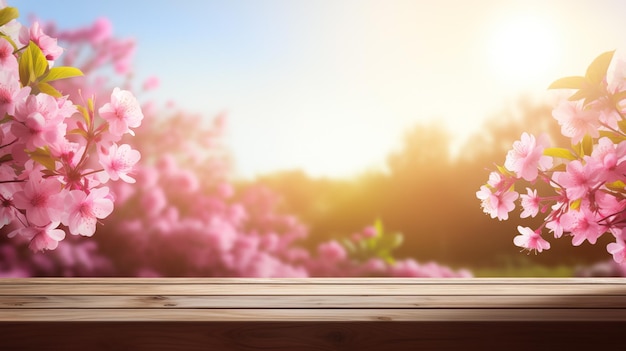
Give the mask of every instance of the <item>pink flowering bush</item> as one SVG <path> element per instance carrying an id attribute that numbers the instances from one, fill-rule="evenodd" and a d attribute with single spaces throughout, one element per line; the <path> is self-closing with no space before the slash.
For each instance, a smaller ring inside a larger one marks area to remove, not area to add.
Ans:
<path id="1" fill-rule="evenodd" d="M 93 97 L 86 107 L 78 108 L 79 119 L 66 121 L 73 140 L 50 148 L 50 158 L 54 158 L 60 173 L 87 176 L 87 181 L 74 181 L 60 201 L 54 191 L 57 186 L 53 177 L 47 175 L 34 178 L 21 186 L 23 193 L 16 200 L 24 215 L 41 224 L 32 229 L 22 229 L 13 246 L 0 241 L 0 276 L 56 275 L 75 276 L 233 276 L 258 277 L 363 276 L 416 276 L 425 277 L 470 276 L 468 271 L 456 271 L 435 263 L 421 264 L 411 259 L 395 260 L 390 252 L 400 244 L 399 235 L 383 233 L 381 224 L 366 228 L 343 241 L 332 240 L 313 248 L 306 248 L 301 242 L 308 234 L 307 227 L 297 218 L 279 210 L 280 197 L 260 185 L 240 186 L 231 180 L 232 158 L 224 142 L 226 118 L 220 114 L 210 121 L 169 104 L 163 106 L 145 100 L 140 108 L 131 91 L 133 41 L 114 37 L 107 19 L 99 19 L 90 27 L 68 31 L 60 30 L 51 24 L 40 25 L 37 29 L 56 37 L 68 48 L 58 60 L 62 65 L 80 67 L 83 76 L 54 82 L 54 88 L 66 94 L 68 100 L 80 101 L 86 93 Z M 52 251 L 41 254 L 25 254 L 19 246 L 26 236 L 38 236 L 31 245 L 35 247 L 49 245 L 49 239 L 58 241 L 68 233 L 72 233 Z M 150 76 L 139 88 L 145 92 L 157 87 L 158 79 Z M 82 240 L 100 221 L 105 223 L 89 241 Z M 46 200 L 46 207 L 33 206 L 33 198 Z M 52 227 L 48 217 L 58 218 L 61 227 Z M 86 169 L 76 170 L 84 154 Z M 101 124 L 95 123 L 96 110 Z M 56 154 L 65 155 L 57 162 Z M 111 212 L 114 199 L 116 211 Z M 89 185 L 90 191 L 80 191 Z M 2 206 L 1 211 L 13 210 Z"/>
<path id="2" fill-rule="evenodd" d="M 96 230 L 96 224 L 111 214 L 114 207 L 114 198 L 107 184 L 109 179 L 131 181 L 127 174 L 141 156 L 127 144 L 117 145 L 125 134 L 134 134 L 132 129 L 140 126 L 143 116 L 139 103 L 130 91 L 117 89 L 102 100 L 103 104 L 95 109 L 93 98 L 82 95 L 70 96 L 56 84 L 61 81 L 70 81 L 83 75 L 80 69 L 70 66 L 58 66 L 56 62 L 64 51 L 55 38 L 48 35 L 38 21 L 29 28 L 17 22 L 18 12 L 15 8 L 2 6 L 0 10 L 0 182 L 0 227 L 10 228 L 8 237 L 26 238 L 32 251 L 55 250 L 68 231 L 71 235 L 92 236 Z"/>
<path id="3" fill-rule="evenodd" d="M 543 216 L 544 222 L 536 229 L 518 225 L 519 235 L 514 238 L 514 244 L 526 250 L 538 252 L 550 249 L 550 244 L 544 237 L 546 231 L 556 237 L 571 236 L 572 245 L 578 246 L 586 241 L 594 245 L 600 237 L 606 234 L 613 236 L 615 242 L 608 244 L 607 250 L 618 264 L 626 264 L 626 62 L 615 57 L 613 52 L 606 52 L 595 59 L 588 68 L 585 75 L 562 78 L 551 84 L 550 89 L 562 89 L 569 93 L 553 110 L 553 116 L 561 128 L 561 133 L 571 139 L 571 145 L 563 147 L 553 147 L 546 136 L 537 137 L 524 133 L 507 154 L 504 164 L 491 173 L 487 182 L 476 194 L 485 213 L 500 220 L 507 220 L 518 199 L 522 209 L 520 218 Z M 520 188 L 527 191 L 520 195 Z"/>

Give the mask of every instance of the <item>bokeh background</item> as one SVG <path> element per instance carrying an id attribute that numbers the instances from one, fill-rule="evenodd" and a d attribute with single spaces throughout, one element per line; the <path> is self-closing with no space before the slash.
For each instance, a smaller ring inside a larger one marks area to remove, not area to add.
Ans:
<path id="1" fill-rule="evenodd" d="M 475 194 L 495 163 L 502 163 L 507 150 L 523 131 L 547 133 L 559 143 L 559 127 L 550 115 L 555 95 L 545 88 L 558 77 L 583 74 L 588 64 L 603 51 L 626 49 L 626 3 L 618 0 L 570 1 L 298 1 L 278 0 L 109 2 L 62 1 L 48 2 L 14 0 L 7 3 L 20 9 L 22 23 L 38 19 L 54 26 L 55 33 L 93 26 L 105 17 L 112 27 L 111 36 L 127 44 L 126 70 L 116 71 L 106 67 L 94 72 L 135 90 L 150 109 L 135 143 L 144 156 L 135 190 L 119 185 L 120 204 L 92 239 L 70 238 L 61 244 L 57 253 L 32 254 L 5 238 L 0 267 L 14 275 L 395 275 L 443 274 L 440 268 L 457 274 L 463 268 L 475 276 L 570 276 L 608 258 L 605 242 L 573 248 L 567 238 L 552 241 L 552 249 L 537 256 L 522 253 L 512 243 L 518 224 L 537 226 L 538 220 L 498 222 L 483 214 Z M 620 271 L 608 263 L 593 267 L 602 274 Z M 159 89 L 144 89 L 142 84 L 158 77 Z M 72 45 L 83 45 L 66 35 Z"/>

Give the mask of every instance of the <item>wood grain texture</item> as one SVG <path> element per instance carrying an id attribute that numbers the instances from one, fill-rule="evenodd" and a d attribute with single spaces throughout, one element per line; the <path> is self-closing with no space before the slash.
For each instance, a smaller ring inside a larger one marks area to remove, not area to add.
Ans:
<path id="1" fill-rule="evenodd" d="M 58 349 L 63 350 L 331 350 L 496 349 L 518 350 L 563 349 L 567 345 L 569 350 L 585 345 L 590 348 L 610 342 L 626 331 L 626 279 L 617 278 L 547 279 L 435 279 L 383 278 L 251 279 L 239 278 L 37 278 L 33 279 L 0 279 L 0 350 Z"/>

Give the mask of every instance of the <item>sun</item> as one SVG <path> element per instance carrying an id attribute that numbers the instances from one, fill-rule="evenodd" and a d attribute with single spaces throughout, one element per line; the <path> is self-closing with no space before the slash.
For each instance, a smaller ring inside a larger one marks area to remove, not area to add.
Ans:
<path id="1" fill-rule="evenodd" d="M 505 80 L 512 85 L 520 86 L 532 84 L 545 77 L 556 66 L 559 50 L 559 43 L 556 30 L 550 22 L 538 16 L 518 16 L 496 24 L 490 32 L 490 39 L 487 45 L 487 58 L 490 69 L 495 76 L 499 79 Z"/>

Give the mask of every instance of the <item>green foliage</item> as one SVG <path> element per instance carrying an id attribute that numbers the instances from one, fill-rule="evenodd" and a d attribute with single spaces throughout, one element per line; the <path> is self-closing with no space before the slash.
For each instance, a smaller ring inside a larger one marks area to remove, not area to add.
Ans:
<path id="1" fill-rule="evenodd" d="M 48 68 L 48 63 L 44 55 L 39 47 L 35 43 L 31 41 L 22 53 L 19 59 L 19 72 L 20 80 L 23 86 L 27 86 L 37 81 L 39 77 L 43 76 Z"/>
<path id="2" fill-rule="evenodd" d="M 12 20 L 17 19 L 19 16 L 19 12 L 17 8 L 11 7 L 6 7 L 0 10 L 0 26 L 2 26 L 6 24 Z"/>
<path id="3" fill-rule="evenodd" d="M 75 77 L 84 75 L 83 74 L 80 69 L 73 67 L 62 66 L 60 67 L 54 67 L 50 69 L 42 78 L 41 76 L 40 82 L 46 82 Z"/>
<path id="4" fill-rule="evenodd" d="M 39 163 L 49 170 L 55 170 L 55 162 L 50 153 L 49 149 L 46 147 L 42 148 L 38 148 L 33 151 L 26 151 L 30 158 Z"/>
<path id="5" fill-rule="evenodd" d="M 50 95 L 57 98 L 62 97 L 62 94 L 56 89 L 49 84 L 44 82 L 40 82 L 36 84 L 36 86 L 37 90 L 42 93 Z"/>
<path id="6" fill-rule="evenodd" d="M 19 58 L 19 72 L 20 80 L 23 86 L 29 86 L 33 87 L 34 91 L 44 93 L 56 97 L 60 97 L 63 95 L 48 82 L 75 77 L 84 75 L 80 69 L 72 67 L 59 67 L 49 68 L 48 62 L 42 51 L 32 40 L 24 50 Z"/>
<path id="7" fill-rule="evenodd" d="M 575 149 L 578 150 L 578 153 L 580 157 L 585 156 L 590 156 L 593 150 L 593 139 L 590 135 L 585 135 L 580 143 L 575 146 Z"/>
<path id="8" fill-rule="evenodd" d="M 561 78 L 553 82 L 549 87 L 549 89 L 579 89 L 583 86 L 585 82 L 585 78 L 580 76 L 572 76 L 568 77 Z"/>
<path id="9" fill-rule="evenodd" d="M 584 77 L 576 76 L 567 77 L 559 79 L 552 83 L 549 87 L 549 89 L 578 89 L 568 100 L 575 101 L 584 99 L 584 104 L 585 106 L 591 102 L 596 100 L 599 98 L 607 95 L 606 90 L 603 85 L 603 81 L 615 51 L 608 51 L 598 56 L 589 66 Z"/>
<path id="10" fill-rule="evenodd" d="M 391 252 L 403 243 L 403 235 L 400 233 L 386 233 L 382 221 L 378 218 L 374 224 L 375 236 L 361 238 L 357 240 L 349 239 L 343 239 L 342 243 L 347 250 L 351 258 L 360 261 L 365 261 L 371 258 L 379 258 L 390 264 L 396 262 Z"/>
<path id="11" fill-rule="evenodd" d="M 607 188 L 611 191 L 616 192 L 625 193 L 626 187 L 626 183 L 623 182 L 625 181 L 619 180 L 609 183 L 606 183 Z"/>
<path id="12" fill-rule="evenodd" d="M 565 148 L 556 147 L 552 147 L 550 148 L 545 148 L 543 152 L 544 155 L 554 157 L 561 158 L 569 160 L 574 160 L 578 157 L 572 153 L 572 151 Z"/>

